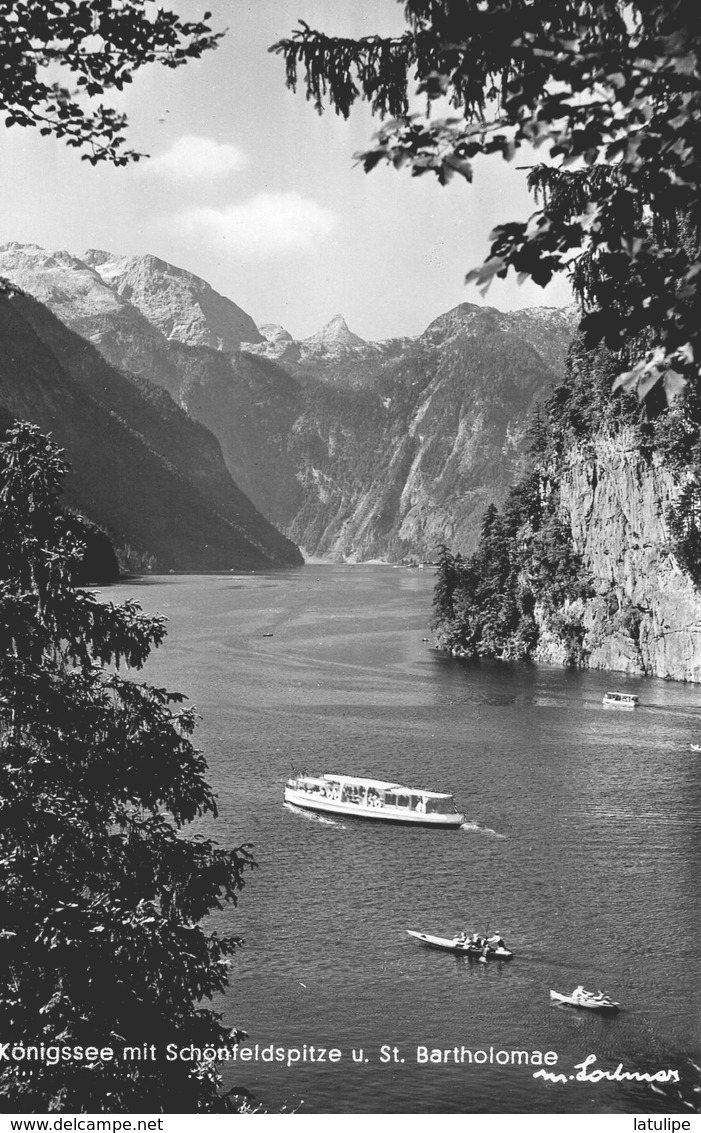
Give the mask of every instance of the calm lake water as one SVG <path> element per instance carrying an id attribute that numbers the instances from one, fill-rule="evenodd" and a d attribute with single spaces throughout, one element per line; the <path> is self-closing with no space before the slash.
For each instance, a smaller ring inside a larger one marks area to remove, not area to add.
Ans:
<path id="1" fill-rule="evenodd" d="M 524 665 L 466 664 L 432 650 L 427 641 L 433 572 L 372 566 L 311 566 L 263 575 L 150 578 L 104 589 L 110 601 L 134 595 L 147 611 L 167 614 L 170 635 L 145 670 L 144 679 L 186 693 L 204 717 L 196 740 L 207 755 L 221 817 L 204 828 L 223 844 L 254 843 L 257 861 L 237 908 L 219 915 L 214 924 L 245 937 L 222 1009 L 228 1022 L 245 1030 L 258 1061 L 223 1066 L 226 1085 L 245 1084 L 267 1110 L 293 1109 L 310 1113 L 692 1113 L 701 1099 L 701 890 L 700 881 L 701 756 L 689 748 L 701 739 L 701 687 Z M 292 768 L 380 777 L 453 794 L 470 823 L 457 833 L 309 817 L 283 805 L 283 786 Z M 427 949 L 406 934 L 407 927 L 441 935 L 498 928 L 516 957 L 510 963 L 487 965 Z M 551 1004 L 549 990 L 569 991 L 578 983 L 608 991 L 625 1009 L 614 1019 Z M 589 1055 L 588 1071 L 677 1072 L 679 1083 L 569 1079 Z M 285 1049 L 338 1048 L 340 1062 L 265 1062 L 270 1045 Z M 634 711 L 603 708 L 601 695 L 612 686 L 638 693 L 642 704 Z M 538 1051 L 558 1055 L 552 1070 L 568 1079 L 555 1083 L 536 1078 Z M 417 1062 L 419 1047 L 450 1051 L 450 1061 Z M 526 1051 L 533 1066 L 512 1061 L 511 1051 Z"/>

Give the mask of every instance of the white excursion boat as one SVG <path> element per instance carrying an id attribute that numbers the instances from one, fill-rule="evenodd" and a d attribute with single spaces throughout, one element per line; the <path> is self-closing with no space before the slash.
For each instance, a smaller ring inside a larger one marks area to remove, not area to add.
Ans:
<path id="1" fill-rule="evenodd" d="M 637 695 L 625 693 L 618 691 L 609 691 L 604 694 L 603 701 L 604 705 L 633 708 L 638 704 L 639 699 Z"/>
<path id="2" fill-rule="evenodd" d="M 585 1008 L 596 1011 L 614 1013 L 620 1009 L 620 1005 L 602 992 L 594 993 L 590 992 L 582 987 L 578 987 L 571 994 L 564 994 L 551 990 L 550 997 L 554 1001 L 581 1008 Z"/>
<path id="3" fill-rule="evenodd" d="M 368 778 L 329 774 L 314 776 L 299 774 L 287 781 L 284 792 L 285 801 L 297 807 L 329 814 L 357 817 L 385 822 L 455 829 L 465 822 L 465 816 L 457 811 L 453 796 Z"/>

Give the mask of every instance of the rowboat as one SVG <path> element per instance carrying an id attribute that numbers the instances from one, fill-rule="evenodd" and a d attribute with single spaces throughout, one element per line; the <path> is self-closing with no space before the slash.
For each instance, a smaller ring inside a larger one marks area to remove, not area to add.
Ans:
<path id="1" fill-rule="evenodd" d="M 425 827 L 457 829 L 465 822 L 465 816 L 458 812 L 452 795 L 366 778 L 332 774 L 317 776 L 299 774 L 288 780 L 283 791 L 286 802 L 300 808 L 335 815 L 368 819 L 388 823 L 398 823 Z"/>
<path id="2" fill-rule="evenodd" d="M 576 989 L 573 993 L 567 995 L 551 990 L 550 995 L 551 1000 L 580 1008 L 584 1008 L 600 1012 L 616 1013 L 621 1006 L 607 995 L 591 993 L 583 989 Z"/>
<path id="3" fill-rule="evenodd" d="M 412 930 L 406 930 L 408 934 L 430 947 L 480 959 L 497 960 L 508 960 L 513 958 L 513 952 L 503 946 L 480 945 L 458 937 L 452 938 L 444 938 Z"/>
<path id="4" fill-rule="evenodd" d="M 633 708 L 637 706 L 639 699 L 637 695 L 625 693 L 618 691 L 609 691 L 604 694 L 603 701 L 604 705 L 629 708 Z"/>

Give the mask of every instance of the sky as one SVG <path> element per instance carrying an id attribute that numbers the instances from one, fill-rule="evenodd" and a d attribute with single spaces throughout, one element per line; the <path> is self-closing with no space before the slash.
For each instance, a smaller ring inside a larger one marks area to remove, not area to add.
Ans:
<path id="1" fill-rule="evenodd" d="M 330 111 L 319 116 L 300 89 L 295 95 L 285 87 L 284 61 L 267 49 L 303 21 L 332 35 L 399 34 L 405 27 L 397 0 L 212 0 L 164 0 L 164 5 L 190 20 L 212 11 L 211 26 L 228 32 L 218 48 L 176 70 L 154 65 L 139 71 L 123 96 L 112 92 L 107 101 L 129 114 L 129 146 L 151 156 L 131 167 L 90 166 L 76 150 L 27 128 L 4 129 L 0 135 L 0 244 L 12 240 L 79 255 L 90 247 L 125 255 L 152 254 L 198 275 L 245 310 L 257 324 L 280 323 L 297 339 L 311 335 L 340 313 L 354 332 L 367 340 L 420 334 L 433 319 L 464 301 L 508 310 L 540 305 L 562 306 L 572 301 L 564 280 L 545 289 L 510 278 L 495 282 L 485 298 L 463 279 L 487 256 L 490 230 L 498 223 L 527 218 L 534 209 L 523 171 L 495 156 L 477 165 L 472 186 L 459 179 L 442 188 L 431 174 L 418 178 L 383 166 L 366 175 L 353 156 L 367 146 L 381 123 L 360 105 L 346 122 Z"/>

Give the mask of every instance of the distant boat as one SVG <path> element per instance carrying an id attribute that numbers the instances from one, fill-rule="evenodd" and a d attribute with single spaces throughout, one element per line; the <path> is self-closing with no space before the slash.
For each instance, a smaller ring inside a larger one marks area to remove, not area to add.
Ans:
<path id="1" fill-rule="evenodd" d="M 465 937 L 445 938 L 435 936 L 413 930 L 407 930 L 408 934 L 430 947 L 459 954 L 467 955 L 477 959 L 500 960 L 508 960 L 513 958 L 513 952 L 502 945 L 478 944 Z"/>
<path id="2" fill-rule="evenodd" d="M 457 828 L 465 822 L 465 816 L 458 812 L 452 795 L 366 778 L 332 774 L 314 776 L 296 775 L 287 781 L 284 791 L 285 801 L 297 807 L 325 813 L 358 817 L 389 823 L 397 823 L 428 827 Z"/>
<path id="3" fill-rule="evenodd" d="M 620 1005 L 605 994 L 588 992 L 583 988 L 578 988 L 569 994 L 564 994 L 551 990 L 550 995 L 551 1000 L 586 1009 L 602 1012 L 615 1013 L 620 1009 Z"/>
<path id="4" fill-rule="evenodd" d="M 691 745 L 690 743 L 690 750 L 694 752 L 701 752 L 701 744 L 696 744 L 692 743 Z"/>
<path id="5" fill-rule="evenodd" d="M 618 691 L 609 691 L 604 694 L 603 703 L 605 705 L 630 708 L 637 706 L 639 699 L 637 695 L 625 693 Z"/>

